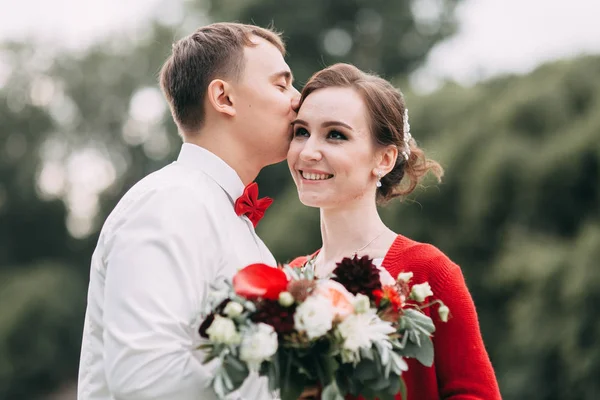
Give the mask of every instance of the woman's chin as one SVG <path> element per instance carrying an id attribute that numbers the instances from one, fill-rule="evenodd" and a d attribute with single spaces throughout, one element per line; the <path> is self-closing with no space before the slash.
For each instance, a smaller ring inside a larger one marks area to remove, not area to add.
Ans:
<path id="1" fill-rule="evenodd" d="M 324 202 L 321 196 L 316 195 L 312 193 L 299 193 L 299 199 L 302 204 L 308 207 L 320 208 L 327 204 Z"/>

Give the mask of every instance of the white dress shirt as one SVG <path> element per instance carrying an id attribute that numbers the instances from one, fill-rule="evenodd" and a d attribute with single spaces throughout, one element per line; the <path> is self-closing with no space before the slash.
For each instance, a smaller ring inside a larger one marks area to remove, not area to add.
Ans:
<path id="1" fill-rule="evenodd" d="M 202 343 L 198 330 L 211 285 L 219 279 L 230 278 L 242 267 L 259 262 L 275 266 L 274 258 L 256 233 L 250 220 L 235 215 L 233 203 L 243 193 L 244 185 L 234 170 L 214 154 L 198 146 L 184 143 L 177 161 L 144 178 L 127 192 L 106 220 L 92 257 L 88 298 L 81 353 L 78 388 L 78 400 L 139 400 L 154 399 L 177 400 L 214 400 L 216 396 L 210 386 L 215 363 L 210 366 L 202 365 L 203 353 L 195 349 Z M 271 399 L 265 380 L 253 374 L 231 398 L 249 400 Z"/>

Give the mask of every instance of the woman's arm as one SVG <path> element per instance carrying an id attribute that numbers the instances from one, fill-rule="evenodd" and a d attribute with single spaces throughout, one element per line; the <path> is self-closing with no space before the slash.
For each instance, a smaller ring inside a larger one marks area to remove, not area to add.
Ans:
<path id="1" fill-rule="evenodd" d="M 438 258 L 440 264 L 430 282 L 434 295 L 445 303 L 450 308 L 450 318 L 446 323 L 442 322 L 437 315 L 437 306 L 434 306 L 431 314 L 436 326 L 436 331 L 434 335 L 435 359 L 435 365 L 439 388 L 439 392 L 442 399 L 455 400 L 496 400 L 501 398 L 495 374 L 481 336 L 478 319 L 474 303 L 459 267 L 443 256 Z"/>

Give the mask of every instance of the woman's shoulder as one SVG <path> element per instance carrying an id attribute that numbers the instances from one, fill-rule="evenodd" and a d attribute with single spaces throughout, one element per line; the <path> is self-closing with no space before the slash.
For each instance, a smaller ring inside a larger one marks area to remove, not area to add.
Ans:
<path id="1" fill-rule="evenodd" d="M 309 259 L 311 257 L 307 255 L 305 256 L 300 256 L 295 258 L 286 264 L 294 268 L 298 268 L 301 267 L 306 264 L 306 263 Z"/>
<path id="2" fill-rule="evenodd" d="M 308 255 L 300 256 L 293 259 L 289 262 L 287 264 L 292 267 L 294 268 L 298 268 L 304 266 L 308 260 L 309 260 L 318 254 L 319 250 L 318 250 L 312 254 Z"/>
<path id="3" fill-rule="evenodd" d="M 402 235 L 398 235 L 384 259 L 383 264 L 393 275 L 402 272 L 412 272 L 416 275 L 422 276 L 426 279 L 459 271 L 460 269 L 447 255 L 434 245 L 413 240 Z"/>

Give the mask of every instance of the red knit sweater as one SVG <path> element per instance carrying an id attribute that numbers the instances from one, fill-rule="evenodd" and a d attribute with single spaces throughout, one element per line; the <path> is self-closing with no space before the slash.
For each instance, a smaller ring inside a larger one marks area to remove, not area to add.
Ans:
<path id="1" fill-rule="evenodd" d="M 413 241 L 399 234 L 385 257 L 382 264 L 394 278 L 401 272 L 413 272 L 412 284 L 429 282 L 435 297 L 443 301 L 450 308 L 450 319 L 445 323 L 440 320 L 437 314 L 437 306 L 427 308 L 423 311 L 432 318 L 436 327 L 433 339 L 435 353 L 433 367 L 425 367 L 414 359 L 407 359 L 409 369 L 403 376 L 407 386 L 408 400 L 497 400 L 501 398 L 495 375 L 481 336 L 478 320 L 474 304 L 466 285 L 460 268 L 438 249 L 431 245 Z M 308 257 L 299 257 L 291 263 L 294 265 L 303 264 Z M 401 395 L 395 398 L 401 400 Z"/>

